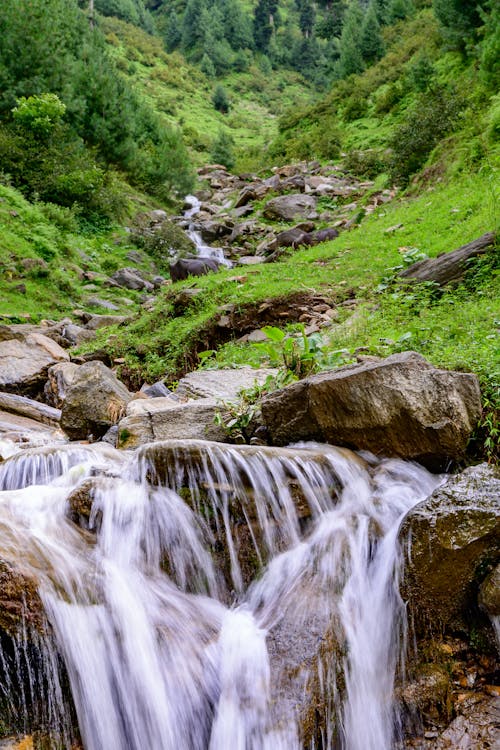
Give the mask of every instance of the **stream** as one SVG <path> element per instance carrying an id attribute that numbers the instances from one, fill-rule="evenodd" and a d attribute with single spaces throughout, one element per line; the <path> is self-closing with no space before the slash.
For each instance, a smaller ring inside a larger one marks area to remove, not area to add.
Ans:
<path id="1" fill-rule="evenodd" d="M 296 750 L 303 749 L 389 750 L 398 739 L 398 712 L 392 698 L 395 676 L 404 656 L 404 607 L 398 589 L 399 556 L 396 533 L 405 512 L 429 495 L 443 479 L 402 460 L 380 460 L 323 445 L 305 444 L 286 449 L 234 446 L 198 441 L 168 441 L 124 453 L 103 444 L 45 447 L 22 450 L 0 464 L 0 547 L 3 556 L 29 580 L 34 580 L 42 606 L 42 626 L 35 626 L 27 611 L 11 640 L 4 638 L 0 660 L 0 703 L 27 733 L 40 726 L 51 748 L 72 748 L 79 740 L 86 750 Z M 322 699 L 324 719 L 312 733 L 304 725 L 309 703 Z"/>

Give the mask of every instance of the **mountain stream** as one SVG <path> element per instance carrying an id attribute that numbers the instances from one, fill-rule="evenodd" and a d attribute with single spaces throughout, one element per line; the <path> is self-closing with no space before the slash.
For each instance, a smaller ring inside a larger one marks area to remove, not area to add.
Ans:
<path id="1" fill-rule="evenodd" d="M 125 454 L 103 444 L 26 449 L 0 463 L 0 557 L 34 584 L 41 603 L 40 622 L 30 614 L 27 595 L 24 615 L 10 638 L 3 637 L 0 661 L 0 706 L 27 732 L 36 724 L 49 738 L 49 747 L 106 750 L 294 750 L 301 748 L 386 750 L 394 746 L 398 732 L 397 709 L 393 703 L 393 684 L 404 650 L 404 607 L 398 592 L 398 527 L 403 514 L 430 494 L 441 480 L 419 466 L 398 460 L 381 460 L 322 445 L 306 444 L 287 449 L 234 446 L 198 441 L 168 441 Z"/>

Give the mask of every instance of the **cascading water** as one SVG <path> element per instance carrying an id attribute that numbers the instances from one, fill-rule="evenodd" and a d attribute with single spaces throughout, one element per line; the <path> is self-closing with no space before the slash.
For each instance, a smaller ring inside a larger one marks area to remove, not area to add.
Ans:
<path id="1" fill-rule="evenodd" d="M 402 515 L 431 492 L 440 480 L 420 467 L 397 460 L 377 460 L 330 447 L 309 444 L 291 449 L 235 447 L 199 442 L 171 441 L 142 448 L 134 455 L 95 446 L 72 446 L 59 450 L 36 450 L 14 455 L 0 466 L 0 557 L 36 584 L 47 624 L 29 627 L 29 611 L 19 625 L 10 654 L 3 654 L 1 694 L 9 701 L 12 675 L 34 643 L 43 665 L 44 701 L 49 708 L 42 723 L 54 746 L 71 748 L 75 738 L 63 685 L 68 681 L 84 750 L 296 750 L 302 748 L 388 750 L 394 742 L 393 682 L 399 656 L 398 627 L 402 611 L 398 590 L 397 528 Z M 313 692 L 325 705 L 323 725 L 307 730 L 304 720 Z M 76 517 L 73 498 L 85 495 L 92 508 L 79 505 Z"/>
<path id="2" fill-rule="evenodd" d="M 221 263 L 230 267 L 233 264 L 225 258 L 223 249 L 207 245 L 203 240 L 200 232 L 197 228 L 193 219 L 200 210 L 201 206 L 201 202 L 194 195 L 186 195 L 185 202 L 192 207 L 184 211 L 184 217 L 188 222 L 188 228 L 186 232 L 188 236 L 193 242 L 198 256 L 206 258 L 213 258 Z"/>

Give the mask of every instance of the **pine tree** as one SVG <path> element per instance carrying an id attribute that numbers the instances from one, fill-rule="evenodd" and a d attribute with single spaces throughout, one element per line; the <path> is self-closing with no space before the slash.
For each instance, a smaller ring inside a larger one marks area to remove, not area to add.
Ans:
<path id="1" fill-rule="evenodd" d="M 253 30 L 254 45 L 257 50 L 263 52 L 267 51 L 274 27 L 275 23 L 275 16 L 278 6 L 278 0 L 258 0 L 254 15 Z"/>
<path id="2" fill-rule="evenodd" d="M 181 45 L 182 37 L 182 31 L 178 16 L 173 7 L 168 18 L 168 24 L 165 31 L 164 36 L 165 45 L 168 52 L 171 52 Z"/>
<path id="3" fill-rule="evenodd" d="M 229 98 L 226 91 L 222 85 L 218 84 L 215 89 L 212 97 L 212 101 L 215 109 L 223 113 L 227 113 L 230 108 L 230 103 Z"/>
<path id="4" fill-rule="evenodd" d="M 469 42 L 474 40 L 475 36 L 475 31 L 482 23 L 481 10 L 487 10 L 489 6 L 488 0 L 478 0 L 476 3 L 471 0 L 433 0 L 433 6 L 434 12 L 442 27 L 443 35 L 447 41 L 458 49 L 464 50 Z M 494 1 L 490 7 L 495 8 Z"/>
<path id="5" fill-rule="evenodd" d="M 299 26 L 304 37 L 309 38 L 312 34 L 315 23 L 315 10 L 311 0 L 300 0 L 298 4 L 299 8 Z"/>
<path id="6" fill-rule="evenodd" d="M 365 15 L 361 31 L 360 50 L 364 61 L 369 64 L 379 59 L 384 54 L 384 46 L 382 37 L 380 31 L 380 25 L 377 17 L 376 0 L 371 0 Z"/>
<path id="7" fill-rule="evenodd" d="M 364 67 L 360 46 L 360 36 L 359 32 L 363 19 L 359 3 L 355 0 L 349 7 L 346 13 L 339 46 L 339 59 L 337 70 L 339 77 L 344 78 L 352 74 L 358 73 L 362 71 Z"/>
<path id="8" fill-rule="evenodd" d="M 400 20 L 403 20 L 414 12 L 414 6 L 412 0 L 391 0 L 388 9 L 388 19 L 389 23 L 394 23 Z"/>
<path id="9" fill-rule="evenodd" d="M 216 163 L 224 165 L 227 169 L 231 169 L 234 165 L 234 158 L 233 149 L 234 141 L 230 134 L 224 130 L 220 130 L 212 146 L 211 159 Z"/>

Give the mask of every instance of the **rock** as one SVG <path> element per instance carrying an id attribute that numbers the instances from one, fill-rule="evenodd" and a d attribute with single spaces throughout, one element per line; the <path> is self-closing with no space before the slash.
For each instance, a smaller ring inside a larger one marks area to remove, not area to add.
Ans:
<path id="1" fill-rule="evenodd" d="M 266 219 L 291 221 L 296 218 L 313 219 L 317 217 L 316 206 L 316 200 L 311 196 L 303 194 L 292 194 L 277 197 L 270 200 L 264 208 L 263 213 Z"/>
<path id="2" fill-rule="evenodd" d="M 121 382 L 116 377 L 112 371 L 99 361 L 91 361 L 80 366 L 76 372 L 67 390 L 65 399 L 62 406 L 61 426 L 72 439 L 85 439 L 91 434 L 94 438 L 102 436 L 113 424 L 118 422 L 132 396 Z"/>
<path id="3" fill-rule="evenodd" d="M 497 565 L 494 569 L 483 582 L 480 588 L 479 597 L 479 604 L 487 613 L 491 617 L 500 617 L 500 565 Z"/>
<path id="4" fill-rule="evenodd" d="M 48 425 L 57 426 L 60 420 L 60 410 L 39 402 L 22 396 L 0 392 L 0 409 L 15 414 L 29 418 Z"/>
<path id="5" fill-rule="evenodd" d="M 120 324 L 130 320 L 127 316 L 96 314 L 91 314 L 85 325 L 85 329 L 91 331 L 95 331 L 101 328 Z"/>
<path id="6" fill-rule="evenodd" d="M 189 373 L 180 380 L 175 394 L 181 398 L 210 398 L 222 401 L 237 401 L 241 390 L 252 388 L 256 385 L 262 385 L 270 375 L 274 377 L 277 373 L 277 369 L 267 368 L 254 369 L 249 366 L 235 369 L 203 370 L 197 370 Z"/>
<path id="7" fill-rule="evenodd" d="M 19 338 L 0 341 L 0 390 L 19 393 L 24 395 L 29 394 L 35 394 L 42 386 L 46 378 L 47 371 L 50 366 L 60 361 L 69 361 L 69 356 L 60 346 L 51 339 L 41 334 L 31 333 Z"/>
<path id="8" fill-rule="evenodd" d="M 136 399 L 129 403 L 126 410 L 126 416 L 119 421 L 118 448 L 133 448 L 146 443 L 178 438 L 223 441 L 228 437 L 223 428 L 215 423 L 215 417 L 221 410 L 221 406 L 215 399 L 205 398 L 185 403 L 178 403 L 170 397 Z"/>
<path id="9" fill-rule="evenodd" d="M 45 620 L 43 607 L 38 592 L 38 583 L 33 577 L 31 573 L 24 569 L 20 563 L 0 558 L 0 629 L 11 635 L 15 636 L 21 626 L 32 626 L 41 631 Z"/>
<path id="10" fill-rule="evenodd" d="M 416 460 L 430 466 L 445 466 L 449 461 L 463 458 L 468 439 L 481 414 L 480 390 L 477 378 L 471 374 L 436 369 L 415 351 L 393 355 L 379 362 L 365 362 L 314 375 L 264 397 L 262 404 L 263 418 L 275 445 L 282 445 L 300 440 L 316 440 L 368 450 L 378 455 L 395 456 Z"/>
<path id="11" fill-rule="evenodd" d="M 464 700 L 459 708 L 459 713 L 447 728 L 437 737 L 432 737 L 429 743 L 417 746 L 423 750 L 455 750 L 498 750 L 499 746 L 498 735 L 498 728 L 500 721 L 500 702 L 498 697 L 490 697 L 479 694 L 473 694 Z"/>
<path id="12" fill-rule="evenodd" d="M 174 393 L 167 388 L 163 381 L 159 381 L 151 385 L 145 384 L 141 387 L 140 392 L 144 394 L 145 396 L 150 398 L 169 397 L 175 400 L 178 400 Z"/>
<path id="13" fill-rule="evenodd" d="M 45 384 L 44 391 L 44 395 L 48 403 L 55 407 L 60 408 L 65 398 L 68 389 L 72 383 L 80 366 L 72 362 L 64 362 L 52 366 L 48 371 L 48 379 Z"/>
<path id="14" fill-rule="evenodd" d="M 112 311 L 118 311 L 119 307 L 113 303 L 107 300 L 102 299 L 97 297 L 92 296 L 87 298 L 86 305 L 92 308 L 101 308 L 106 309 Z"/>
<path id="15" fill-rule="evenodd" d="M 92 341 L 95 337 L 95 332 L 72 323 L 71 323 L 64 326 L 62 333 L 64 337 L 70 346 L 78 345 L 86 341 Z"/>
<path id="16" fill-rule="evenodd" d="M 498 501 L 500 494 L 500 469 L 483 464 L 468 469 L 450 479 L 427 499 L 411 510 L 403 520 L 400 531 L 400 539 L 407 550 L 403 594 L 409 603 L 409 609 L 418 632 L 440 632 L 442 628 L 467 629 L 477 607 L 478 587 L 489 567 L 500 559 L 500 511 Z"/>
<path id="17" fill-rule="evenodd" d="M 152 291 L 154 287 L 151 283 L 142 278 L 141 274 L 137 269 L 125 267 L 116 271 L 111 278 L 115 282 L 121 287 L 133 290 L 141 290 Z"/>

